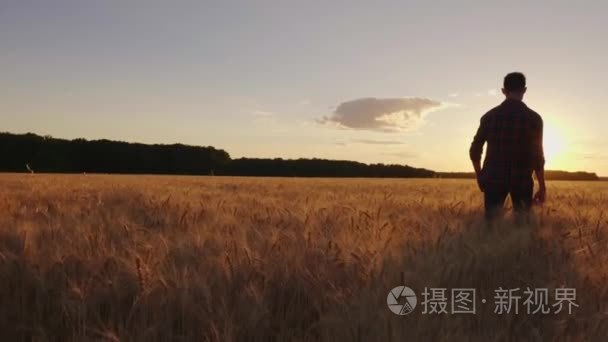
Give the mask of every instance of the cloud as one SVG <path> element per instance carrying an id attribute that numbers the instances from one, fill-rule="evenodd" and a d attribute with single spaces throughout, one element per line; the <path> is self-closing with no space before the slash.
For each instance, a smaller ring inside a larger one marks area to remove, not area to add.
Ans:
<path id="1" fill-rule="evenodd" d="M 341 103 L 335 110 L 331 116 L 322 118 L 319 122 L 327 124 L 333 124 L 343 128 L 389 132 L 397 132 L 410 130 L 414 128 L 423 121 L 424 114 L 428 112 L 441 107 L 442 103 L 434 100 L 423 98 L 362 98 Z"/>
<path id="2" fill-rule="evenodd" d="M 498 90 L 496 89 L 492 89 L 488 90 L 488 95 L 491 96 L 497 96 L 498 94 Z"/>
<path id="3" fill-rule="evenodd" d="M 365 144 L 378 145 L 402 145 L 405 143 L 404 142 L 392 140 L 381 140 L 361 139 L 352 139 L 351 141 L 355 143 Z"/>

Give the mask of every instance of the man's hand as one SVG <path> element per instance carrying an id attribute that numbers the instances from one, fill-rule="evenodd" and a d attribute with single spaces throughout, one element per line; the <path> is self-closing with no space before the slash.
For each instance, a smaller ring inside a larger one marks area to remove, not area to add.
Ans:
<path id="1" fill-rule="evenodd" d="M 477 182 L 479 188 L 481 192 L 484 192 L 484 185 L 481 179 L 481 175 L 482 173 L 481 169 L 481 165 L 479 161 L 473 161 L 473 164 Z"/>
<path id="2" fill-rule="evenodd" d="M 541 204 L 545 202 L 546 200 L 546 188 L 544 187 L 540 187 L 538 191 L 536 193 L 533 198 L 534 203 L 539 204 Z"/>
<path id="3" fill-rule="evenodd" d="M 539 185 L 539 189 L 533 198 L 533 203 L 536 204 L 543 204 L 546 200 L 546 190 L 544 172 L 544 167 L 540 167 L 534 171 L 538 180 Z"/>
<path id="4" fill-rule="evenodd" d="M 479 174 L 476 175 L 477 184 L 481 192 L 484 192 L 484 185 Z"/>

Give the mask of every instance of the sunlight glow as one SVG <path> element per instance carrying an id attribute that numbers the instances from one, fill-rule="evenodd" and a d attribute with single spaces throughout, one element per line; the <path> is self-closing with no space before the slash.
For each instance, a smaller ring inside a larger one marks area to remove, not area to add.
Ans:
<path id="1" fill-rule="evenodd" d="M 543 138 L 544 150 L 545 154 L 545 158 L 549 167 L 554 167 L 558 164 L 565 164 L 566 160 L 564 160 L 565 153 L 566 149 L 566 140 L 564 136 L 560 130 L 556 126 L 549 123 L 546 123 L 544 127 Z"/>

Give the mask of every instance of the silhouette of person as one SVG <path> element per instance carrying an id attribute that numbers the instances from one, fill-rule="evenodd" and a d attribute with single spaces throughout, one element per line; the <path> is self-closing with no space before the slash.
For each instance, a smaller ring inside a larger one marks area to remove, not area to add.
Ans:
<path id="1" fill-rule="evenodd" d="M 544 166 L 545 162 L 542 142 L 543 130 L 543 122 L 540 115 L 528 107 L 522 100 L 527 90 L 525 77 L 523 73 L 515 72 L 505 76 L 502 91 L 506 98 L 501 104 L 487 112 L 480 120 L 480 125 L 475 135 L 469 151 L 470 158 L 473 164 L 479 188 L 484 194 L 485 217 L 488 221 L 492 221 L 499 216 L 502 211 L 506 197 L 510 195 L 514 211 L 518 220 L 527 217 L 533 202 L 540 203 L 544 202 L 546 198 L 546 191 L 544 175 Z M 532 176 L 534 172 L 539 183 L 539 189 L 533 197 L 534 182 Z M 485 158 L 481 168 L 481 157 L 484 143 L 487 143 Z"/>

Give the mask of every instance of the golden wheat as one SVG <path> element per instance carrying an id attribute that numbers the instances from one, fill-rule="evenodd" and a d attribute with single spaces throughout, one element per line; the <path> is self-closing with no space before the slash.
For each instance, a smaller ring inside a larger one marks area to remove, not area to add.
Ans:
<path id="1" fill-rule="evenodd" d="M 332 340 L 382 341 L 391 340 L 603 340 L 608 334 L 605 303 L 608 272 L 606 262 L 608 183 L 549 182 L 549 203 L 535 209 L 534 224 L 516 228 L 509 218 L 489 232 L 481 219 L 481 198 L 473 182 L 464 180 L 390 180 L 68 175 L 0 175 L 0 334 L 4 341 L 88 340 L 139 341 L 193 340 Z M 571 315 L 495 315 L 490 304 L 480 307 L 476 315 L 424 315 L 418 310 L 407 316 L 393 315 L 386 306 L 387 292 L 396 285 L 407 285 L 419 292 L 425 287 L 476 288 L 480 296 L 491 299 L 495 288 L 533 287 L 537 288 L 576 287 L 580 307 Z"/>

